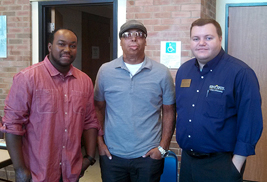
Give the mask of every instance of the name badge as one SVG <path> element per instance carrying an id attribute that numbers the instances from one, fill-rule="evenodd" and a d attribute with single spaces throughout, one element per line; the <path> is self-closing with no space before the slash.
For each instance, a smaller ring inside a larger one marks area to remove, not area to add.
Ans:
<path id="1" fill-rule="evenodd" d="M 191 81 L 191 79 L 183 79 L 181 83 L 181 86 L 179 87 L 190 87 Z"/>

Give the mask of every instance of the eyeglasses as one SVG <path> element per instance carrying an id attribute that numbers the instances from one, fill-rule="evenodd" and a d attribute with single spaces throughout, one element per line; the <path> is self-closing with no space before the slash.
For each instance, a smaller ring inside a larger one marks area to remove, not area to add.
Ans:
<path id="1" fill-rule="evenodd" d="M 144 39 L 142 38 L 146 38 L 147 35 L 145 33 L 141 32 L 124 32 L 122 35 L 123 38 L 127 39 L 131 39 L 133 37 L 140 38 Z"/>

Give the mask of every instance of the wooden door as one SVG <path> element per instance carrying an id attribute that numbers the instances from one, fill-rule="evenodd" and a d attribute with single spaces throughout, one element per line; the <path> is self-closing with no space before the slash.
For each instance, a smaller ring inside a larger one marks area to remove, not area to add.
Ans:
<path id="1" fill-rule="evenodd" d="M 86 13 L 82 13 L 82 71 L 85 72 L 92 80 L 94 84 L 96 77 L 96 76 L 99 69 L 102 64 L 111 60 L 112 59 L 110 49 L 111 41 L 110 43 L 111 38 L 110 37 L 111 33 L 110 28 L 110 19 L 103 17 Z"/>
<path id="2" fill-rule="evenodd" d="M 250 6 L 244 7 L 240 6 L 238 7 L 229 7 L 229 17 L 228 40 L 228 53 L 242 60 L 248 64 L 255 71 L 259 81 L 260 85 L 262 100 L 262 108 L 264 127 L 262 135 L 256 147 L 256 155 L 248 157 L 244 176 L 244 180 L 258 181 L 263 182 L 267 182 L 267 115 L 267 76 L 266 72 L 267 68 L 267 60 L 266 62 L 267 54 L 267 33 L 266 29 L 267 21 L 267 6 Z"/>

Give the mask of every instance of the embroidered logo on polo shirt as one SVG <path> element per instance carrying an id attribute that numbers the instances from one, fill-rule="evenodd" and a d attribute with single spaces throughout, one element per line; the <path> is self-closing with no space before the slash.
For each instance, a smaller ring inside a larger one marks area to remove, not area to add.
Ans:
<path id="1" fill-rule="evenodd" d="M 223 91 L 226 89 L 222 86 L 214 85 L 210 85 L 209 88 L 210 91 L 213 91 L 223 93 Z"/>

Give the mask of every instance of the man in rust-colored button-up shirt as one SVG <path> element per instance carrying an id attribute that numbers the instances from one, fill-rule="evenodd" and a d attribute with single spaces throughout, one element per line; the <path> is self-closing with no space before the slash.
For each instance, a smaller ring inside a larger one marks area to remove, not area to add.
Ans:
<path id="1" fill-rule="evenodd" d="M 16 174 L 16 181 L 37 181 L 56 182 L 60 181 L 69 182 L 76 182 L 87 167 L 93 163 L 90 159 L 95 156 L 96 139 L 99 128 L 99 124 L 96 118 L 93 100 L 93 85 L 90 78 L 85 74 L 71 65 L 76 56 L 77 48 L 77 37 L 72 31 L 64 29 L 60 29 L 53 34 L 49 44 L 48 43 L 49 54 L 43 61 L 27 68 L 15 75 L 10 92 L 6 100 L 3 121 L 1 131 L 6 132 L 7 147 L 11 156 Z M 81 141 L 83 133 L 86 151 L 90 158 L 83 158 L 81 151 Z"/>

